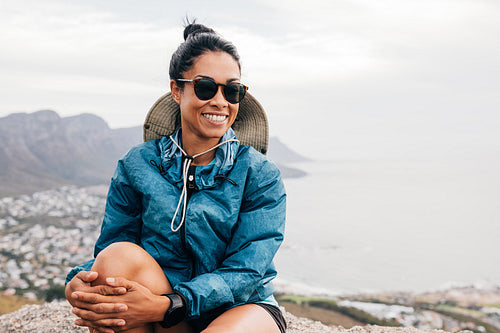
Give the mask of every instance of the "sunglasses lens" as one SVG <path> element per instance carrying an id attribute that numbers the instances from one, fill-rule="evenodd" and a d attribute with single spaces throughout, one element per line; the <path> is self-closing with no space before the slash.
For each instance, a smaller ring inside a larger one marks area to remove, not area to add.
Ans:
<path id="1" fill-rule="evenodd" d="M 238 103 L 244 98 L 246 91 L 245 87 L 241 84 L 237 83 L 229 83 L 224 89 L 224 93 L 226 100 L 230 103 L 234 104 Z"/>
<path id="2" fill-rule="evenodd" d="M 214 81 L 210 79 L 200 79 L 194 81 L 194 90 L 197 97 L 201 100 L 208 100 L 212 98 L 217 94 L 218 88 L 218 84 Z M 239 83 L 229 83 L 228 85 L 224 85 L 224 96 L 227 101 L 232 104 L 237 104 L 244 98 L 247 88 L 243 85 Z"/>
<path id="3" fill-rule="evenodd" d="M 201 100 L 208 100 L 215 96 L 217 92 L 218 88 L 217 84 L 213 81 L 208 79 L 202 79 L 200 80 L 195 82 L 194 88 L 196 96 Z"/>

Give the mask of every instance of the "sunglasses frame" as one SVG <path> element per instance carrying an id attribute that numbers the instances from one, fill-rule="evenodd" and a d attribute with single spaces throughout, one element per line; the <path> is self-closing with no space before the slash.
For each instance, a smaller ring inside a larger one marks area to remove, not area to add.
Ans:
<path id="1" fill-rule="evenodd" d="M 249 88 L 247 86 L 241 83 L 231 82 L 228 84 L 219 83 L 215 82 L 216 81 L 210 78 L 204 77 L 203 78 L 187 79 L 175 79 L 175 81 L 184 82 L 193 82 L 194 90 L 197 97 L 201 100 L 209 100 L 213 98 L 217 93 L 220 85 L 224 88 L 222 90 L 225 100 L 231 104 L 237 104 L 241 102 L 245 96 L 246 92 Z M 198 94 L 196 88 L 197 83 L 202 80 L 204 80 L 212 82 L 216 85 L 217 89 L 215 91 L 214 95 L 206 99 L 201 98 Z M 243 96 L 240 100 L 236 102 L 232 102 L 227 99 L 226 94 L 226 88 L 231 84 L 235 84 L 239 85 L 244 88 L 244 91 Z"/>

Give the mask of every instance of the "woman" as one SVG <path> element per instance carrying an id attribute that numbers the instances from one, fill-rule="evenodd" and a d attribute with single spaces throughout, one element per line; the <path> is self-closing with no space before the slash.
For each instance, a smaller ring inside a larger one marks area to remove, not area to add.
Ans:
<path id="1" fill-rule="evenodd" d="M 111 182 L 101 233 L 95 247 L 95 258 L 73 269 L 67 276 L 66 297 L 73 306 L 73 311 L 79 318 L 75 323 L 96 332 L 284 332 L 286 324 L 273 296 L 272 280 L 276 274 L 272 260 L 283 239 L 285 216 L 285 193 L 279 170 L 262 154 L 267 148 L 267 125 L 262 108 L 252 96 L 246 93 L 247 87 L 240 83 L 241 67 L 235 47 L 206 26 L 190 23 L 184 30 L 184 40 L 172 57 L 170 67 L 170 93 L 162 97 L 151 109 L 145 123 L 145 140 L 166 135 L 159 139 L 151 140 L 133 148 L 119 163 Z M 246 141 L 261 151 L 257 153 Z M 238 141 L 235 131 L 243 142 Z"/>

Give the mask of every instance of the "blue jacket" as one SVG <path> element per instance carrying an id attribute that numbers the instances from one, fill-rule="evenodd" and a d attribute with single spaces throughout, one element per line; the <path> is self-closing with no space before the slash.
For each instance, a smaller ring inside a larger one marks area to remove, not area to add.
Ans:
<path id="1" fill-rule="evenodd" d="M 275 304 L 271 280 L 277 275 L 272 260 L 282 241 L 284 236 L 286 194 L 279 170 L 271 161 L 251 147 L 232 141 L 217 148 L 215 162 L 208 165 L 196 167 L 195 180 L 198 190 L 191 195 L 187 206 L 185 224 L 178 232 L 171 231 L 170 224 L 178 203 L 183 185 L 182 174 L 183 157 L 178 147 L 167 136 L 161 139 L 145 142 L 131 149 L 119 162 L 111 182 L 100 236 L 96 242 L 94 256 L 112 243 L 122 241 L 132 242 L 140 245 L 159 263 L 175 291 L 181 293 L 188 302 L 187 320 L 205 319 L 222 310 L 244 303 L 259 302 Z M 75 267 L 68 275 L 66 281 L 70 281 L 80 270 L 91 270 L 93 259 L 82 265 Z M 230 128 L 220 141 L 237 137 Z M 180 144 L 180 130 L 172 138 Z M 180 217 L 178 213 L 175 225 L 179 225 Z"/>

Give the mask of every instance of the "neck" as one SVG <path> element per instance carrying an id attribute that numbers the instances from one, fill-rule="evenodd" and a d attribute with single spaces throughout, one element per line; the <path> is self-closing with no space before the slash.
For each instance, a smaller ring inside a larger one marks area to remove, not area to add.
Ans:
<path id="1" fill-rule="evenodd" d="M 204 152 L 215 146 L 220 142 L 220 138 L 202 139 L 196 136 L 184 134 L 186 133 L 182 131 L 182 148 L 188 155 L 193 156 Z M 213 150 L 196 157 L 193 162 L 193 165 L 207 165 L 213 160 L 215 156 L 216 150 Z"/>
<path id="2" fill-rule="evenodd" d="M 200 156 L 195 158 L 193 161 L 192 165 L 197 166 L 201 166 L 208 165 L 215 157 L 215 150 L 210 152 L 209 152 Z"/>

